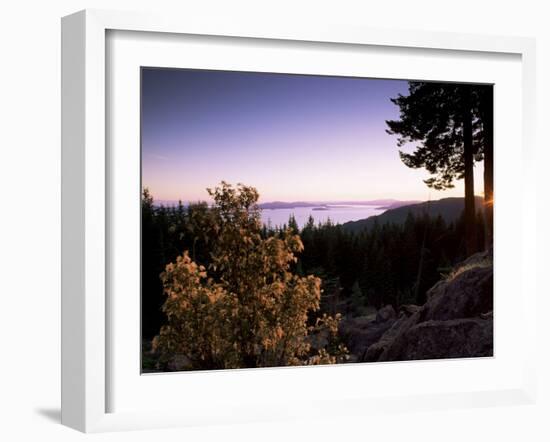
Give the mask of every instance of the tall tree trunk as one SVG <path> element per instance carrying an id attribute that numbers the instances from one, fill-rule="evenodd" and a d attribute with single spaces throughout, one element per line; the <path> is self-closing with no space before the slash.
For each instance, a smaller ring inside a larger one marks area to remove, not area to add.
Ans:
<path id="1" fill-rule="evenodd" d="M 493 159 L 494 137 L 494 115 L 493 111 L 494 107 L 493 98 L 493 86 L 489 86 L 486 94 L 483 95 L 482 114 L 482 119 L 484 135 L 484 196 L 485 218 L 485 249 L 489 249 L 493 243 L 493 207 L 494 201 L 493 178 Z"/>
<path id="2" fill-rule="evenodd" d="M 463 97 L 463 128 L 464 158 L 465 204 L 464 214 L 465 220 L 466 252 L 468 256 L 476 252 L 477 248 L 475 217 L 474 177 L 473 176 L 473 152 L 472 127 L 471 86 L 465 85 L 462 93 Z"/>

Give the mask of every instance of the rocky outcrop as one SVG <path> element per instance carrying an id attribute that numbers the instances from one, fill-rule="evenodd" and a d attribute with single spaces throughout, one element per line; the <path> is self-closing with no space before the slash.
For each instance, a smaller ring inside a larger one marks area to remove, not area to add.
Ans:
<path id="1" fill-rule="evenodd" d="M 376 314 L 375 322 L 380 324 L 395 320 L 396 316 L 396 313 L 394 309 L 391 305 L 386 305 L 386 306 L 380 309 Z"/>
<path id="2" fill-rule="evenodd" d="M 369 345 L 361 354 L 360 361 L 386 361 L 493 356 L 493 275 L 492 256 L 489 251 L 473 256 L 455 268 L 448 277 L 436 284 L 427 294 L 428 301 L 422 306 L 401 306 L 398 319 L 388 319 L 385 324 L 390 324 L 377 341 Z"/>
<path id="3" fill-rule="evenodd" d="M 388 305 L 381 309 L 374 315 L 343 319 L 339 325 L 339 335 L 352 355 L 352 360 L 361 360 L 362 356 L 372 344 L 376 343 L 392 326 L 395 322 L 396 318 L 396 313 L 392 306 Z"/>
<path id="4" fill-rule="evenodd" d="M 493 356 L 493 321 L 479 318 L 465 318 L 441 321 L 431 320 L 419 323 L 410 328 L 397 339 L 393 341 L 379 357 L 379 361 L 411 360 L 449 358 Z"/>
<path id="5" fill-rule="evenodd" d="M 403 312 L 398 319 L 392 323 L 391 327 L 382 335 L 378 341 L 368 347 L 361 355 L 360 360 L 363 361 L 377 361 L 384 352 L 393 342 L 396 338 L 416 324 L 418 321 L 419 313 L 415 313 L 410 316 Z"/>
<path id="6" fill-rule="evenodd" d="M 422 320 L 447 320 L 461 318 L 476 317 L 493 309 L 493 269 L 491 265 L 490 267 L 475 267 L 469 270 L 462 272 L 453 279 L 442 284 L 438 284 L 427 293 L 428 300 L 422 310 Z"/>

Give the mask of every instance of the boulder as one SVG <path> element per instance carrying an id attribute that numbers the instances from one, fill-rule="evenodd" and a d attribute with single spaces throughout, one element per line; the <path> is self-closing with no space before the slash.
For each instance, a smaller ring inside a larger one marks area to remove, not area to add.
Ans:
<path id="1" fill-rule="evenodd" d="M 409 329 L 398 339 L 393 340 L 389 346 L 383 351 L 378 359 L 380 361 L 413 360 L 449 358 L 480 357 L 493 356 L 493 319 L 486 320 L 479 318 L 465 318 L 442 321 L 430 320 L 417 324 Z"/>
<path id="2" fill-rule="evenodd" d="M 182 371 L 189 370 L 193 369 L 193 365 L 190 359 L 186 355 L 182 354 L 175 354 L 167 364 L 166 369 L 169 371 Z"/>
<path id="3" fill-rule="evenodd" d="M 405 314 L 402 314 L 380 338 L 378 341 L 368 347 L 361 357 L 360 360 L 364 362 L 370 362 L 377 361 L 384 351 L 389 347 L 398 335 L 404 333 L 418 322 L 419 314 L 418 312 L 409 317 Z"/>
<path id="4" fill-rule="evenodd" d="M 352 355 L 361 360 L 367 349 L 381 338 L 388 329 L 390 329 L 396 320 L 396 313 L 392 306 L 388 305 L 378 311 L 375 317 L 371 316 L 351 318 L 346 318 L 341 321 L 339 325 L 339 335 L 342 340 Z"/>
<path id="5" fill-rule="evenodd" d="M 376 314 L 376 321 L 379 323 L 383 323 L 396 318 L 396 313 L 394 309 L 391 305 L 386 305 L 386 306 L 380 309 Z"/>
<path id="6" fill-rule="evenodd" d="M 493 251 L 492 246 L 489 250 L 477 253 L 474 254 L 467 258 L 454 268 L 468 268 L 476 266 L 484 266 L 488 264 L 492 266 L 493 256 Z"/>
<path id="7" fill-rule="evenodd" d="M 421 306 L 420 306 L 413 304 L 405 304 L 400 306 L 399 310 L 399 314 L 402 315 L 409 317 L 421 310 Z"/>
<path id="8" fill-rule="evenodd" d="M 432 287 L 428 293 L 428 301 L 422 306 L 407 305 L 401 306 L 399 318 L 393 321 L 377 341 L 369 345 L 360 358 L 363 361 L 385 361 L 493 356 L 493 270 L 491 254 L 488 252 L 474 255 L 454 269 L 450 276 L 442 280 Z"/>
<path id="9" fill-rule="evenodd" d="M 422 320 L 445 320 L 461 318 L 476 317 L 483 313 L 493 310 L 493 268 L 492 267 L 475 267 L 459 274 L 449 281 L 441 282 L 434 286 L 429 292 L 429 299 L 422 309 Z"/>

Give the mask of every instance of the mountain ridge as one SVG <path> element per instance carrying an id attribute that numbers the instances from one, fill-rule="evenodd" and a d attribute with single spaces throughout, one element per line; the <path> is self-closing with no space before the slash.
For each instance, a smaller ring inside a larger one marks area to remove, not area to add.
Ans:
<path id="1" fill-rule="evenodd" d="M 440 215 L 447 223 L 456 221 L 461 215 L 464 209 L 464 197 L 447 197 L 439 200 L 429 201 L 408 205 L 390 209 L 379 215 L 375 215 L 367 218 L 356 221 L 350 221 L 342 224 L 342 227 L 348 231 L 357 232 L 370 228 L 377 222 L 381 225 L 388 223 L 400 224 L 404 223 L 409 213 L 416 215 L 421 215 L 426 213 L 431 217 L 436 217 Z M 476 195 L 475 200 L 476 211 L 483 207 L 483 197 Z"/>

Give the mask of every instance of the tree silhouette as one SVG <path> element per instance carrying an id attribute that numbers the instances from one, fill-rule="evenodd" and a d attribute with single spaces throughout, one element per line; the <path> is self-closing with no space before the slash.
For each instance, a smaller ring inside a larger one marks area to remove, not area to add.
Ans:
<path id="1" fill-rule="evenodd" d="M 402 160 L 409 168 L 424 168 L 433 176 L 423 181 L 429 186 L 437 190 L 452 188 L 456 180 L 465 179 L 465 206 L 464 210 L 465 222 L 466 249 L 468 254 L 476 252 L 475 206 L 473 172 L 474 162 L 485 158 L 486 163 L 485 188 L 486 198 L 492 194 L 492 98 L 492 86 L 425 82 L 409 82 L 409 93 L 390 100 L 400 108 L 400 119 L 386 121 L 389 134 L 398 135 L 398 146 L 402 147 L 407 143 L 417 143 L 416 150 L 412 153 L 399 152 Z"/>
<path id="2" fill-rule="evenodd" d="M 485 249 L 489 248 L 492 244 L 493 240 L 493 205 L 494 199 L 493 176 L 493 160 L 494 138 L 494 114 L 493 107 L 494 103 L 493 86 L 476 89 L 478 93 L 479 113 L 483 129 L 481 133 L 483 138 L 482 139 L 484 158 L 484 188 L 485 210 Z"/>

